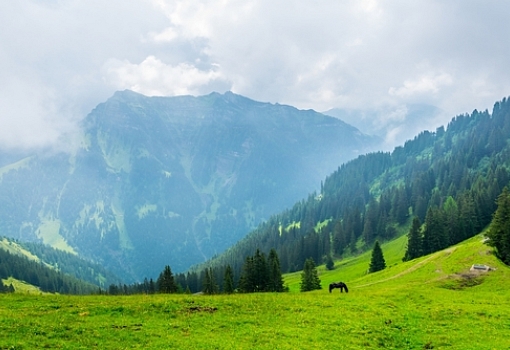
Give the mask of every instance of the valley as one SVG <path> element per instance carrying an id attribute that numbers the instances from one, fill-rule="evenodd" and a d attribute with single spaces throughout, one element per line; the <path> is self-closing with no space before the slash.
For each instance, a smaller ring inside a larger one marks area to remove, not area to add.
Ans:
<path id="1" fill-rule="evenodd" d="M 7 294 L 0 295 L 1 304 L 6 306 L 0 309 L 0 348 L 27 348 L 40 347 L 76 349 L 96 347 L 106 349 L 131 348 L 260 349 L 286 349 L 339 346 L 345 349 L 503 349 L 509 346 L 510 332 L 507 315 L 510 311 L 510 269 L 497 260 L 483 241 L 483 235 L 478 235 L 451 248 L 406 263 L 401 260 L 405 250 L 405 236 L 381 246 L 389 267 L 383 271 L 367 275 L 365 272 L 370 258 L 368 253 L 336 262 L 335 270 L 329 271 L 320 265 L 319 271 L 323 289 L 300 294 L 298 273 L 286 275 L 285 282 L 290 288 L 290 293 L 261 293 L 207 296 L 202 295 L 68 296 L 61 295 Z M 487 264 L 496 270 L 477 276 L 479 283 L 471 285 L 462 284 L 462 277 L 473 263 Z M 350 293 L 328 292 L 327 286 L 330 282 L 342 280 L 348 284 Z"/>
<path id="2" fill-rule="evenodd" d="M 229 92 L 223 94 L 213 93 L 203 96 L 149 97 L 127 90 L 116 92 L 111 98 L 97 106 L 82 122 L 79 146 L 64 152 L 47 152 L 39 150 L 27 155 L 1 151 L 0 159 L 5 159 L 0 168 L 0 234 L 10 238 L 43 243 L 75 254 L 81 258 L 102 264 L 127 282 L 139 281 L 146 277 L 155 276 L 165 264 L 170 264 L 179 273 L 220 253 L 243 237 L 271 215 L 282 210 L 316 189 L 322 179 L 341 163 L 376 147 L 378 140 L 339 120 L 310 110 L 299 110 L 290 106 L 258 102 Z"/>

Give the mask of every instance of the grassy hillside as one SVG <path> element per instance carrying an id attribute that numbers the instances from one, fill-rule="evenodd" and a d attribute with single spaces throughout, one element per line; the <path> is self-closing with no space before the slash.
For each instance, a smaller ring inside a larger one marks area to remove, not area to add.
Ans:
<path id="1" fill-rule="evenodd" d="M 299 294 L 299 274 L 286 275 L 286 281 L 291 289 L 290 293 L 276 294 L 270 293 L 209 296 L 201 295 L 162 295 L 111 297 L 107 296 L 0 295 L 0 348 L 18 349 L 39 347 L 72 349 L 85 348 L 117 349 L 124 348 L 234 349 L 303 349 L 308 348 L 379 349 L 502 349 L 510 347 L 510 269 L 495 259 L 480 235 L 441 252 L 403 263 L 401 259 L 405 246 L 405 236 L 382 246 L 388 267 L 385 271 L 366 275 L 370 254 L 364 255 L 338 262 L 334 271 L 319 270 L 323 285 L 323 290 Z M 349 285 L 349 294 L 328 293 L 327 283 L 341 280 Z M 489 265 L 497 269 L 478 276 L 468 274 L 469 268 L 473 263 Z"/>
<path id="2" fill-rule="evenodd" d="M 76 286 L 80 285 L 81 293 L 88 294 L 92 289 L 96 290 L 100 287 L 104 289 L 111 284 L 120 283 L 120 279 L 98 264 L 82 259 L 74 254 L 60 250 L 38 243 L 22 242 L 0 236 L 0 278 L 14 277 L 29 284 L 33 284 L 48 292 L 60 291 L 60 293 L 77 292 Z M 64 283 L 67 288 L 62 288 Z"/>

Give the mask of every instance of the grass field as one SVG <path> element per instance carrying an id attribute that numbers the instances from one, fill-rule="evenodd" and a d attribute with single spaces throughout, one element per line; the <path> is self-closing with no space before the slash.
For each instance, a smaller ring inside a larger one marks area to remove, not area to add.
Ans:
<path id="1" fill-rule="evenodd" d="M 382 246 L 388 266 L 386 270 L 373 274 L 366 274 L 371 253 L 337 262 L 335 270 L 329 271 L 319 268 L 323 290 L 299 294 L 299 274 L 287 275 L 286 282 L 290 288 L 290 293 L 237 294 L 229 296 L 178 295 L 124 296 L 74 296 L 17 294 L 0 296 L 0 349 L 32 349 L 36 348 L 71 349 L 314 349 L 510 349 L 510 269 L 498 262 L 482 242 L 482 236 L 478 236 L 441 252 L 405 263 L 401 262 L 405 243 L 405 237 Z M 349 293 L 328 293 L 327 286 L 331 281 L 345 281 L 349 287 Z M 489 265 L 497 269 L 481 275 L 469 274 L 469 268 L 473 263 Z"/>

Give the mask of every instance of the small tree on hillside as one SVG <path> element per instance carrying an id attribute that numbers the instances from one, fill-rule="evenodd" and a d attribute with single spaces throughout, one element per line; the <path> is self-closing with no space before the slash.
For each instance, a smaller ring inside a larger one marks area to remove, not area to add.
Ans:
<path id="1" fill-rule="evenodd" d="M 171 270 L 170 266 L 166 265 L 163 271 L 159 276 L 157 282 L 158 287 L 158 291 L 161 293 L 176 293 L 178 288 L 175 282 L 173 274 Z"/>
<path id="2" fill-rule="evenodd" d="M 254 261 L 252 256 L 247 256 L 245 262 L 243 265 L 243 270 L 239 282 L 239 291 L 246 293 L 251 293 L 255 291 L 255 284 L 254 279 L 255 281 L 254 270 Z"/>
<path id="3" fill-rule="evenodd" d="M 321 282 L 318 276 L 318 273 L 313 259 L 310 258 L 305 261 L 303 271 L 301 275 L 301 281 L 300 288 L 301 292 L 311 291 L 312 290 L 321 289 Z"/>
<path id="4" fill-rule="evenodd" d="M 215 279 L 214 273 L 212 268 L 206 268 L 205 271 L 205 275 L 203 285 L 203 290 L 204 294 L 210 294 L 208 295 L 216 294 L 218 291 L 218 286 Z"/>
<path id="5" fill-rule="evenodd" d="M 329 254 L 324 257 L 324 260 L 326 267 L 327 270 L 333 270 L 334 268 L 334 261 L 330 254 Z"/>
<path id="6" fill-rule="evenodd" d="M 253 258 L 253 262 L 254 274 L 253 273 L 254 280 L 254 292 L 262 292 L 266 291 L 266 288 L 268 280 L 268 268 L 265 256 L 258 248 Z"/>
<path id="7" fill-rule="evenodd" d="M 269 277 L 267 285 L 267 290 L 271 292 L 283 292 L 284 289 L 283 284 L 283 280 L 281 271 L 279 258 L 275 249 L 273 248 L 270 252 L 268 258 L 268 265 Z"/>
<path id="8" fill-rule="evenodd" d="M 414 259 L 423 255 L 423 248 L 422 250 L 423 243 L 421 229 L 421 225 L 420 221 L 418 217 L 414 217 L 413 220 L 412 225 L 408 234 L 408 238 L 407 249 L 403 261 L 408 261 Z"/>
<path id="9" fill-rule="evenodd" d="M 376 272 L 382 270 L 386 268 L 386 265 L 382 250 L 378 241 L 376 241 L 372 252 L 371 263 L 370 261 L 369 272 L 371 273 Z"/>
<path id="10" fill-rule="evenodd" d="M 230 265 L 227 265 L 224 276 L 223 291 L 226 294 L 232 294 L 234 291 L 234 280 L 233 273 L 232 269 Z"/>
<path id="11" fill-rule="evenodd" d="M 505 187 L 497 200 L 497 209 L 492 220 L 488 234 L 489 244 L 495 248 L 497 256 L 506 264 L 510 264 L 510 193 L 509 188 Z"/>

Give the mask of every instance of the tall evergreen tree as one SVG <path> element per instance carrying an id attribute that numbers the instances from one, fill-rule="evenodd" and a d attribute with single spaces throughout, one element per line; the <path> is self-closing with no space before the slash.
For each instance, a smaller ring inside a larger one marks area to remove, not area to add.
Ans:
<path id="1" fill-rule="evenodd" d="M 376 272 L 382 270 L 386 268 L 386 265 L 382 250 L 378 241 L 376 241 L 372 252 L 371 263 L 370 261 L 369 272 L 371 273 Z"/>
<path id="2" fill-rule="evenodd" d="M 497 209 L 492 220 L 488 234 L 489 240 L 489 244 L 495 248 L 497 256 L 506 264 L 510 266 L 510 190 L 505 186 L 497 201 Z"/>
<path id="3" fill-rule="evenodd" d="M 159 293 L 176 293 L 177 291 L 177 286 L 175 282 L 173 274 L 171 270 L 170 266 L 166 265 L 163 271 L 160 275 L 157 281 L 158 289 Z"/>
<path id="4" fill-rule="evenodd" d="M 423 243 L 422 239 L 420 219 L 416 215 L 413 219 L 412 225 L 408 234 L 407 249 L 403 261 L 408 261 L 414 259 L 423 255 L 423 251 L 422 247 Z"/>
<path id="5" fill-rule="evenodd" d="M 459 219 L 459 211 L 458 206 L 455 200 L 452 196 L 448 196 L 443 206 L 445 219 L 446 234 L 449 239 L 449 244 L 455 244 L 465 239 L 461 234 L 460 230 Z"/>
<path id="6" fill-rule="evenodd" d="M 270 252 L 268 256 L 268 268 L 269 272 L 268 277 L 267 290 L 271 292 L 282 292 L 284 289 L 283 284 L 283 280 L 281 271 L 279 258 L 275 249 L 273 248 Z"/>
<path id="7" fill-rule="evenodd" d="M 312 291 L 312 290 L 321 289 L 321 282 L 318 276 L 318 273 L 313 259 L 310 258 L 305 261 L 303 271 L 301 275 L 301 281 L 300 288 L 301 292 Z"/>
<path id="8" fill-rule="evenodd" d="M 430 254 L 439 250 L 446 248 L 448 245 L 448 241 L 449 241 L 445 227 L 444 212 L 435 206 L 429 208 L 425 221 L 425 226 L 423 234 L 423 245 L 424 255 Z"/>
<path id="9" fill-rule="evenodd" d="M 235 291 L 234 284 L 234 280 L 233 271 L 230 265 L 227 265 L 224 276 L 223 291 L 226 294 L 231 294 Z"/>
<path id="10" fill-rule="evenodd" d="M 268 281 L 268 269 L 267 264 L 264 253 L 262 253 L 258 248 L 253 258 L 254 268 L 254 292 L 261 292 L 266 291 L 266 285 Z"/>
<path id="11" fill-rule="evenodd" d="M 148 294 L 155 294 L 156 292 L 156 286 L 152 278 L 151 278 L 149 282 L 148 290 Z"/>
<path id="12" fill-rule="evenodd" d="M 216 282 L 214 272 L 212 268 L 205 268 L 205 273 L 203 285 L 203 290 L 204 294 L 210 294 L 208 295 L 216 294 L 218 291 L 218 286 Z"/>
<path id="13" fill-rule="evenodd" d="M 241 292 L 250 293 L 254 292 L 255 290 L 254 264 L 253 257 L 249 256 L 246 259 L 242 269 L 242 274 L 240 278 L 239 284 L 239 288 Z"/>

